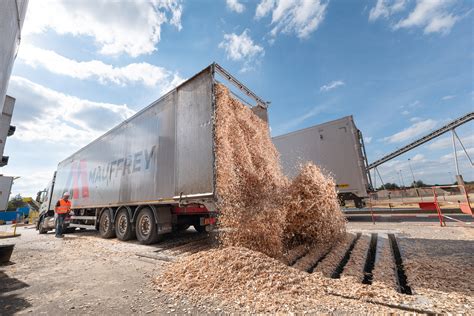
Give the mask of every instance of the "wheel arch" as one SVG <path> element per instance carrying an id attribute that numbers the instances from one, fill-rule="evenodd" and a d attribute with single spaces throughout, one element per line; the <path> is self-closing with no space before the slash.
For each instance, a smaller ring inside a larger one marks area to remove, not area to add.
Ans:
<path id="1" fill-rule="evenodd" d="M 113 225 L 115 218 L 115 214 L 113 208 L 109 207 L 105 207 L 101 209 L 100 209 L 98 213 L 96 219 L 97 217 L 96 224 L 96 228 L 98 227 L 100 219 L 102 215 L 105 211 L 111 211 L 109 212 L 113 215 L 111 216 L 112 222 Z"/>
<path id="2" fill-rule="evenodd" d="M 141 205 L 136 208 L 132 218 L 132 222 L 133 224 L 136 220 L 140 211 L 145 208 L 149 208 L 152 212 L 154 216 L 154 219 L 155 223 L 159 223 L 157 221 L 158 216 L 156 207 L 153 205 Z"/>
<path id="3" fill-rule="evenodd" d="M 129 206 L 125 205 L 123 206 L 118 207 L 113 215 L 113 223 L 115 223 L 115 220 L 117 215 L 120 211 L 124 209 L 126 210 L 128 214 L 130 219 L 131 219 L 131 223 L 135 222 L 134 221 L 134 215 L 131 208 Z"/>

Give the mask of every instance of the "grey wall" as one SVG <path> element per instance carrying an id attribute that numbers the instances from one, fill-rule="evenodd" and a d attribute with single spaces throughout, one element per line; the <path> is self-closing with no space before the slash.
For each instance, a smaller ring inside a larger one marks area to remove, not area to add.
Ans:
<path id="1" fill-rule="evenodd" d="M 0 116 L 0 158 L 1 160 L 4 152 L 4 151 L 6 139 L 7 139 L 13 112 L 15 101 L 15 99 L 9 96 L 5 96 L 5 102 L 3 106 L 3 109 Z M 1 167 L 1 162 L 0 165 Z"/>
<path id="2" fill-rule="evenodd" d="M 21 37 L 21 29 L 25 17 L 28 1 L 29 0 L 1 0 L 0 3 L 0 107 L 3 109 L 9 79 L 12 71 L 13 63 L 17 53 Z"/>

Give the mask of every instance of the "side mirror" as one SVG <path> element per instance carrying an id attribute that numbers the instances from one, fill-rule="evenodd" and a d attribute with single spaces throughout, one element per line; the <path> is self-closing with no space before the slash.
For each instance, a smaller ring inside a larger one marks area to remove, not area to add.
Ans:
<path id="1" fill-rule="evenodd" d="M 41 200 L 41 196 L 43 191 L 39 191 L 38 193 L 37 191 L 37 195 L 35 200 L 37 200 L 35 201 L 40 203 L 42 202 Z"/>

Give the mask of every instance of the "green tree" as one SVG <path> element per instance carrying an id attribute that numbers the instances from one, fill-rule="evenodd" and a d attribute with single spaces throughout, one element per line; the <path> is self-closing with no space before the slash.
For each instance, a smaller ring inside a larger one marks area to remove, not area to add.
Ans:
<path id="1" fill-rule="evenodd" d="M 27 205 L 23 200 L 22 196 L 19 194 L 13 197 L 12 197 L 8 203 L 8 211 L 16 211 L 17 208 L 26 206 Z"/>
<path id="2" fill-rule="evenodd" d="M 379 187 L 378 190 L 383 190 L 384 188 L 388 190 L 399 189 L 399 186 L 395 183 L 385 183 L 384 185 Z"/>

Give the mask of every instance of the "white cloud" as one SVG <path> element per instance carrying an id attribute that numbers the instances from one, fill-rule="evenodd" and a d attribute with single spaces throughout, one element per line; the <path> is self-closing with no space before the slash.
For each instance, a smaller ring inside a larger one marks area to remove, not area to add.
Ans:
<path id="1" fill-rule="evenodd" d="M 411 119 L 410 117 L 410 122 L 416 122 L 422 120 L 420 117 L 412 117 Z"/>
<path id="2" fill-rule="evenodd" d="M 445 95 L 447 96 L 443 96 L 441 99 L 441 100 L 445 101 L 455 98 L 455 95 Z"/>
<path id="3" fill-rule="evenodd" d="M 245 6 L 237 0 L 226 0 L 227 7 L 231 10 L 237 13 L 241 13 L 245 10 Z"/>
<path id="4" fill-rule="evenodd" d="M 257 5 L 255 18 L 260 19 L 266 16 L 271 12 L 272 19 L 271 24 L 273 27 L 270 34 L 274 39 L 280 31 L 285 34 L 294 34 L 299 38 L 306 38 L 320 26 L 324 19 L 327 9 L 328 2 L 320 0 L 296 0 L 292 1 L 286 0 L 263 0 Z"/>
<path id="5" fill-rule="evenodd" d="M 369 20 L 374 21 L 380 18 L 387 18 L 392 15 L 401 11 L 405 8 L 407 1 L 405 0 L 377 0 L 376 6 L 372 8 L 369 13 Z"/>
<path id="6" fill-rule="evenodd" d="M 227 58 L 234 61 L 241 61 L 244 63 L 241 71 L 244 72 L 252 69 L 254 64 L 259 62 L 260 58 L 264 56 L 265 52 L 263 47 L 253 42 L 251 38 L 248 34 L 248 28 L 239 35 L 232 33 L 228 34 L 224 34 L 224 40 L 217 47 L 224 49 L 227 55 Z"/>
<path id="7" fill-rule="evenodd" d="M 411 161 L 417 162 L 417 161 L 421 162 L 426 161 L 425 156 L 422 154 L 417 154 L 411 158 Z"/>
<path id="8" fill-rule="evenodd" d="M 373 137 L 369 136 L 365 136 L 367 137 L 364 137 L 364 141 L 366 144 L 370 144 L 372 141 Z"/>
<path id="9" fill-rule="evenodd" d="M 409 115 L 411 113 L 409 111 L 405 110 L 401 112 L 403 113 L 401 114 L 405 115 Z"/>
<path id="10" fill-rule="evenodd" d="M 259 19 L 265 16 L 272 10 L 275 5 L 275 0 L 262 0 L 257 6 L 256 11 L 255 18 Z"/>
<path id="11" fill-rule="evenodd" d="M 410 28 L 423 28 L 424 34 L 436 33 L 440 33 L 444 34 L 449 33 L 451 29 L 457 21 L 461 19 L 462 15 L 455 14 L 453 8 L 457 1 L 455 0 L 416 0 L 416 5 L 410 12 L 406 12 L 408 0 L 378 0 L 375 5 L 370 11 L 368 20 L 372 22 L 379 19 L 384 19 L 389 20 L 393 29 Z"/>
<path id="12" fill-rule="evenodd" d="M 82 146 L 96 138 L 110 128 L 136 113 L 126 105 L 121 105 L 85 100 L 56 91 L 30 81 L 22 77 L 12 76 L 9 85 L 9 92 L 16 97 L 16 108 L 13 120 L 18 129 L 13 137 L 25 141 L 42 141 L 58 143 L 67 143 L 73 146 Z"/>
<path id="13" fill-rule="evenodd" d="M 18 57 L 18 60 L 32 67 L 41 67 L 53 73 L 66 76 L 77 79 L 92 79 L 97 80 L 103 84 L 112 83 L 123 86 L 136 83 L 140 83 L 147 86 L 158 88 L 163 93 L 168 91 L 183 81 L 178 73 L 174 73 L 164 68 L 152 65 L 144 62 L 138 63 L 134 63 L 121 67 L 115 67 L 98 60 L 94 60 L 82 62 L 67 58 L 50 50 L 46 50 L 26 44 L 21 47 Z"/>
<path id="14" fill-rule="evenodd" d="M 430 119 L 428 119 L 423 121 L 417 122 L 405 129 L 388 137 L 384 137 L 384 141 L 391 143 L 397 143 L 402 142 L 427 133 L 437 125 L 437 121 Z"/>
<path id="15" fill-rule="evenodd" d="M 447 154 L 442 156 L 441 155 L 440 162 L 449 162 L 454 161 L 454 154 L 452 153 Z M 457 150 L 456 152 L 458 159 L 459 160 L 464 159 L 468 160 L 465 154 L 464 150 L 460 149 L 462 150 Z M 466 148 L 466 150 L 470 157 L 473 159 L 474 153 L 474 147 L 469 147 L 471 148 Z M 471 175 L 472 173 L 472 168 L 471 170 Z"/>
<path id="16" fill-rule="evenodd" d="M 109 0 L 83 0 L 79 1 L 57 0 L 47 0 L 43 1 L 30 1 L 23 31 L 24 35 L 38 34 L 51 30 L 62 35 L 69 34 L 73 36 L 89 36 L 93 38 L 101 54 L 110 55 L 128 54 L 133 57 L 151 53 L 156 50 L 155 46 L 160 40 L 162 25 L 166 23 L 175 26 L 179 31 L 182 27 L 181 23 L 182 5 L 180 0 L 119 1 Z"/>
<path id="17" fill-rule="evenodd" d="M 326 92 L 333 89 L 337 88 L 337 87 L 345 85 L 344 81 L 338 80 L 334 81 L 333 81 L 320 87 L 320 91 L 322 92 Z"/>
<path id="18" fill-rule="evenodd" d="M 451 6 L 457 2 L 454 0 L 418 0 L 416 5 L 412 12 L 405 18 L 394 25 L 394 29 L 417 27 L 423 28 L 425 34 L 434 33 L 449 33 L 453 26 L 461 17 L 450 12 Z"/>

